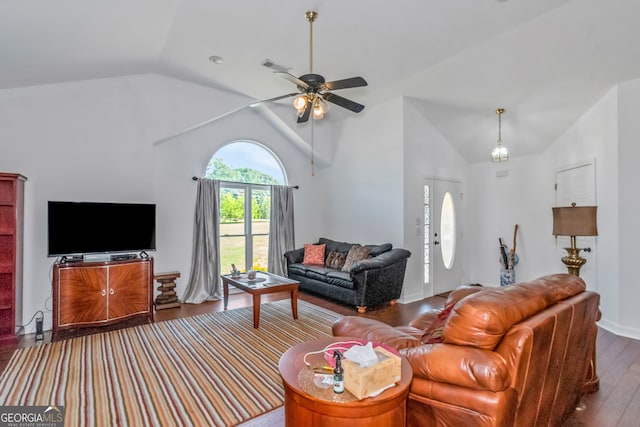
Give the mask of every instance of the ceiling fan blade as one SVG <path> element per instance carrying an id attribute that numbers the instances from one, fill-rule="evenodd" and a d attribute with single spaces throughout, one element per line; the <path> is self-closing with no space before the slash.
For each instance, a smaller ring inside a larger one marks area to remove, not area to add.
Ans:
<path id="1" fill-rule="evenodd" d="M 357 103 L 353 101 L 337 95 L 329 93 L 322 94 L 322 98 L 327 101 L 357 113 L 361 112 L 364 108 L 364 105 Z"/>
<path id="2" fill-rule="evenodd" d="M 274 71 L 274 73 L 278 74 L 305 90 L 310 88 L 308 84 L 301 80 L 297 77 L 285 71 Z"/>
<path id="3" fill-rule="evenodd" d="M 369 84 L 361 77 L 354 77 L 351 78 L 333 81 L 324 83 L 321 87 L 325 90 L 334 90 L 365 86 Z"/>
<path id="4" fill-rule="evenodd" d="M 249 105 L 250 107 L 254 107 L 260 104 L 270 102 L 278 101 L 278 100 L 298 95 L 299 93 L 300 92 L 295 92 L 293 93 L 292 93 L 275 97 L 258 101 L 255 102 Z"/>
<path id="5" fill-rule="evenodd" d="M 305 109 L 302 115 L 298 117 L 297 122 L 298 123 L 303 123 L 308 121 L 313 106 L 313 102 L 307 102 L 306 108 Z"/>

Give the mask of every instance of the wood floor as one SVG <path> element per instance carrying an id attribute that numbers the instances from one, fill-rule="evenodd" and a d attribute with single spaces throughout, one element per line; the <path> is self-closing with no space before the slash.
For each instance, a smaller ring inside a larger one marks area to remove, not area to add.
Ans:
<path id="1" fill-rule="evenodd" d="M 562 426 L 615 427 L 640 426 L 640 341 L 614 335 L 600 329 L 597 342 L 597 369 L 600 380 L 600 390 L 583 398 L 581 407 Z M 395 326 L 405 325 L 418 314 L 443 305 L 444 297 L 433 297 L 415 303 L 390 305 L 367 313 L 363 316 L 374 318 Z M 184 304 L 179 308 L 158 311 L 155 316 L 156 322 L 223 310 L 222 301 L 213 301 L 198 305 Z M 284 412 L 282 407 L 242 424 L 241 427 L 278 427 L 284 425 Z M 346 315 L 358 315 L 354 309 L 330 302 L 301 292 L 300 298 L 338 313 Z M 230 295 L 228 309 L 250 306 L 252 302 L 250 296 L 244 293 Z M 45 334 L 45 340 L 35 343 L 33 335 L 25 335 L 18 346 L 40 345 L 50 340 L 50 335 Z M 4 369 L 15 348 L 0 349 L 0 371 Z M 263 303 L 288 297 L 287 293 L 263 295 Z"/>

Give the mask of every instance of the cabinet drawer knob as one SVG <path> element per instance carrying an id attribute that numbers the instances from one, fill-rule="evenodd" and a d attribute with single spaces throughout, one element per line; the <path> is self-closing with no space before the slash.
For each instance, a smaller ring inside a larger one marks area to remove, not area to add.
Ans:
<path id="1" fill-rule="evenodd" d="M 104 288 L 101 293 L 102 296 L 106 296 L 106 291 Z"/>
<path id="2" fill-rule="evenodd" d="M 111 294 L 109 295 L 113 295 L 114 293 L 114 289 L 110 289 L 109 293 Z"/>

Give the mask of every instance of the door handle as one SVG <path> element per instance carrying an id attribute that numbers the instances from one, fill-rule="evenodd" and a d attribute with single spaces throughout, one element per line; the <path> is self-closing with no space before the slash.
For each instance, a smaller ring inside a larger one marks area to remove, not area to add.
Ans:
<path id="1" fill-rule="evenodd" d="M 441 243 L 438 241 L 434 241 L 434 245 L 438 245 Z"/>
<path id="2" fill-rule="evenodd" d="M 591 252 L 591 248 L 589 247 L 581 249 L 585 252 Z"/>

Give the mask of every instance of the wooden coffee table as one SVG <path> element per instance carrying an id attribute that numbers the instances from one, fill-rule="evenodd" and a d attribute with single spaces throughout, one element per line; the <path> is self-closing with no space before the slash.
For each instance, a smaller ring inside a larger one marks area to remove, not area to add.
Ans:
<path id="1" fill-rule="evenodd" d="M 406 403 L 413 374 L 411 367 L 407 360 L 403 358 L 401 368 L 401 379 L 396 385 L 384 391 L 377 396 L 358 400 L 339 395 L 327 398 L 323 391 L 319 393 L 309 392 L 309 388 L 300 384 L 301 370 L 308 368 L 303 361 L 305 354 L 318 351 L 335 342 L 352 340 L 356 338 L 336 337 L 329 337 L 301 343 L 296 345 L 285 352 L 279 361 L 279 370 L 285 390 L 285 426 L 344 427 L 394 427 L 406 425 Z M 313 363 L 309 357 L 308 362 Z"/>
<path id="2" fill-rule="evenodd" d="M 243 274 L 238 278 L 232 278 L 231 275 L 221 275 L 223 283 L 224 299 L 224 309 L 227 309 L 229 293 L 229 284 L 252 295 L 253 297 L 253 324 L 254 328 L 259 328 L 261 297 L 262 294 L 274 293 L 284 291 L 289 291 L 291 300 L 292 314 L 294 319 L 298 319 L 297 300 L 299 282 L 270 273 L 260 271 L 256 273 L 256 277 L 254 281 L 248 280 L 247 275 Z"/>

